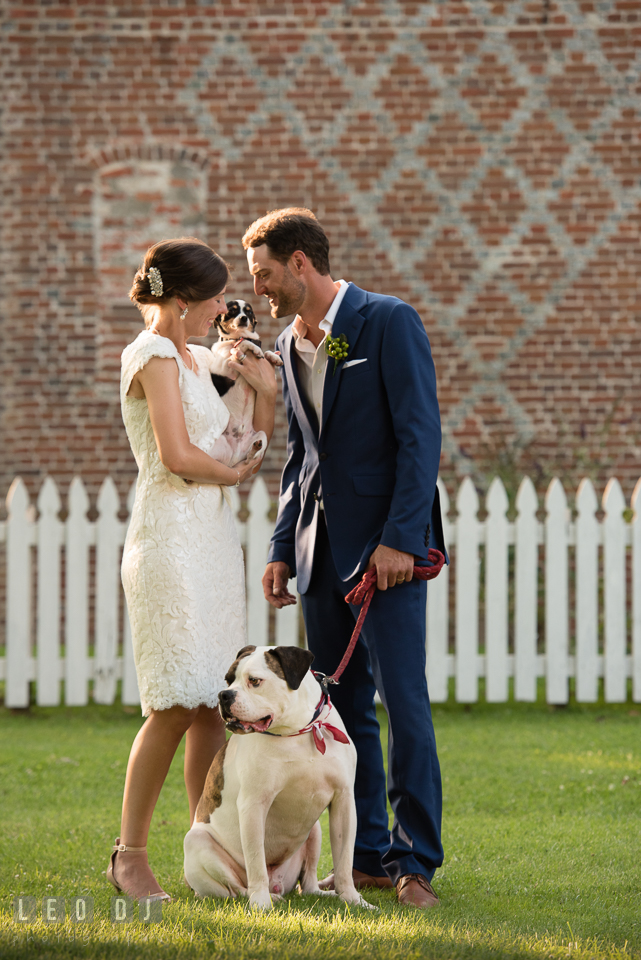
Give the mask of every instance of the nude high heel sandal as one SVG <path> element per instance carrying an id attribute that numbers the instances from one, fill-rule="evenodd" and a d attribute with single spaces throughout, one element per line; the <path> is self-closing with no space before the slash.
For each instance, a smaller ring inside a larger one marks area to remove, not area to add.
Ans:
<path id="1" fill-rule="evenodd" d="M 135 899 L 139 899 L 147 897 L 169 903 L 171 899 L 170 895 L 161 889 L 148 864 L 146 847 L 133 847 L 120 843 L 119 836 L 115 842 L 106 874 L 108 880 L 115 888 L 117 892 L 121 892 Z M 127 865 L 132 868 L 130 876 L 120 881 L 116 880 L 115 875 L 116 860 L 117 854 L 128 854 Z"/>

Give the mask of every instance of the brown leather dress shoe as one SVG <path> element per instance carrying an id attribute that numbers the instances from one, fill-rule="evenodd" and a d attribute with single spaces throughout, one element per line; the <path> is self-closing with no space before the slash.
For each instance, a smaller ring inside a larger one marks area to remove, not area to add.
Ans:
<path id="1" fill-rule="evenodd" d="M 396 886 L 397 896 L 399 903 L 403 905 L 410 905 L 424 909 L 440 906 L 440 902 L 431 885 L 425 876 L 418 874 L 408 874 L 400 878 Z"/>
<path id="2" fill-rule="evenodd" d="M 358 889 L 365 888 L 391 889 L 393 886 L 392 881 L 386 876 L 380 877 L 378 876 L 374 877 L 361 872 L 354 868 L 352 872 L 355 887 Z M 333 872 L 318 883 L 321 890 L 334 890 L 334 874 Z"/>

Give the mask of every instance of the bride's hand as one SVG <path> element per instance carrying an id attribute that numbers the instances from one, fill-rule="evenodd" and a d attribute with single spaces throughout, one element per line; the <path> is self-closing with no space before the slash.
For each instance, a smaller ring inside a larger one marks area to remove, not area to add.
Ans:
<path id="1" fill-rule="evenodd" d="M 251 476 L 256 474 L 259 470 L 263 462 L 263 458 L 256 459 L 257 454 L 261 447 L 255 444 L 253 449 L 249 452 L 245 460 L 235 464 L 234 469 L 238 471 L 239 481 L 242 483 Z M 260 445 L 260 440 L 256 442 Z"/>

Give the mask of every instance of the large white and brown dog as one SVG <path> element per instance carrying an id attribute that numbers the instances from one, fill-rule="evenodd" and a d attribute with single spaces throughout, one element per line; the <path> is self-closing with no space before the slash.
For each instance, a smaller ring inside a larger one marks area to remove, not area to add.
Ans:
<path id="1" fill-rule="evenodd" d="M 242 648 L 226 677 L 228 688 L 219 693 L 220 713 L 233 735 L 213 760 L 192 826 L 184 841 L 184 873 L 188 884 L 199 896 L 230 897 L 248 894 L 251 906 L 268 911 L 274 901 L 300 884 L 302 894 L 328 894 L 318 887 L 317 868 L 321 847 L 320 815 L 328 808 L 336 894 L 347 903 L 372 908 L 355 889 L 352 876 L 356 813 L 353 791 L 357 754 L 340 718 L 309 669 L 314 655 L 298 647 L 246 647 Z"/>
<path id="2" fill-rule="evenodd" d="M 279 355 L 271 351 L 262 352 L 260 340 L 256 331 L 256 318 L 252 306 L 244 300 L 229 301 L 226 314 L 216 319 L 215 324 L 219 332 L 219 340 L 211 347 L 212 361 L 210 368 L 213 382 L 230 413 L 229 422 L 224 432 L 207 453 L 215 459 L 229 466 L 233 466 L 246 459 L 262 459 L 267 447 L 266 433 L 253 431 L 253 422 L 255 399 L 255 391 L 239 373 L 228 365 L 230 359 L 242 362 L 246 353 L 251 352 L 266 359 L 275 367 L 283 365 Z"/>

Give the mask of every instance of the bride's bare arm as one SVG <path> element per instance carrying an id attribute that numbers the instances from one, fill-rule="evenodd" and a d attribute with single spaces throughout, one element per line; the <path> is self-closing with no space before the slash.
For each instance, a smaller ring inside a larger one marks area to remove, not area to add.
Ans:
<path id="1" fill-rule="evenodd" d="M 178 369 L 175 360 L 154 356 L 134 378 L 141 387 L 147 402 L 152 426 L 161 461 L 170 472 L 185 479 L 203 483 L 234 485 L 238 479 L 244 480 L 259 469 L 260 463 L 241 463 L 234 467 L 229 467 L 211 458 L 190 441 L 186 427 L 179 385 Z"/>
<path id="2" fill-rule="evenodd" d="M 243 375 L 245 379 L 256 391 L 256 398 L 253 421 L 253 427 L 255 431 L 265 431 L 269 443 L 274 429 L 274 414 L 277 389 L 277 384 L 274 369 L 267 359 L 260 359 L 250 352 L 246 352 L 242 365 L 232 360 L 229 361 L 229 366 Z"/>

